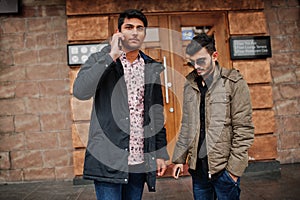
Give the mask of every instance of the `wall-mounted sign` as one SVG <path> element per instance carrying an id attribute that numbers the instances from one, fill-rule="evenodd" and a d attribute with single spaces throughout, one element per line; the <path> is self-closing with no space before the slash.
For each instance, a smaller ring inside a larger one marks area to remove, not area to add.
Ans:
<path id="1" fill-rule="evenodd" d="M 237 37 L 231 37 L 230 40 L 230 48 L 231 58 L 232 60 L 241 59 L 258 59 L 270 57 L 272 56 L 271 47 L 270 36 L 241 36 Z"/>
<path id="2" fill-rule="evenodd" d="M 19 0 L 0 0 L 0 14 L 16 14 L 20 12 L 21 5 L 21 1 Z"/>
<path id="3" fill-rule="evenodd" d="M 182 30 L 182 38 L 183 42 L 185 40 L 192 40 L 194 36 L 194 33 L 192 29 L 188 30 Z"/>
<path id="4" fill-rule="evenodd" d="M 95 44 L 69 44 L 67 45 L 68 57 L 68 65 L 72 66 L 73 65 L 80 65 L 84 63 L 85 63 L 89 56 L 93 53 L 98 52 L 104 47 L 109 44 L 105 43 L 97 43 Z"/>

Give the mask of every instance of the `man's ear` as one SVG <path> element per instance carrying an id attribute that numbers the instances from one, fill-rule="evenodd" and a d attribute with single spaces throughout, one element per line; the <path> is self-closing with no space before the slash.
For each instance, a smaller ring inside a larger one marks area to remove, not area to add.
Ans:
<path id="1" fill-rule="evenodd" d="M 219 55 L 217 51 L 215 51 L 214 53 L 213 51 L 212 57 L 214 60 L 215 62 L 217 60 L 218 56 Z"/>

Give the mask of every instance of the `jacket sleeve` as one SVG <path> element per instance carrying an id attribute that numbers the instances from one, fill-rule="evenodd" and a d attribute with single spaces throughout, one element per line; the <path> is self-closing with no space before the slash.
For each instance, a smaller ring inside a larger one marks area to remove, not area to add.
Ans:
<path id="1" fill-rule="evenodd" d="M 248 164 L 248 148 L 252 145 L 254 138 L 254 127 L 252 121 L 252 110 L 250 94 L 248 86 L 244 79 L 241 79 L 236 82 L 231 82 L 233 90 L 232 92 L 231 107 L 232 127 L 233 135 L 230 155 L 229 157 L 228 164 L 226 168 L 229 172 L 236 176 L 240 177 L 243 173 Z"/>
<path id="2" fill-rule="evenodd" d="M 96 53 L 91 55 L 88 59 L 81 67 L 79 72 L 78 73 L 73 86 L 73 95 L 80 100 L 87 100 L 94 96 L 95 93 L 98 85 L 98 83 L 105 70 L 110 67 L 110 64 L 114 62 L 113 61 L 109 54 L 102 52 L 100 53 Z"/>
<path id="3" fill-rule="evenodd" d="M 189 130 L 188 126 L 189 127 L 188 113 L 187 102 L 186 97 L 187 99 L 186 91 L 186 87 L 184 87 L 184 97 L 183 104 L 181 125 L 180 132 L 173 152 L 172 163 L 177 164 L 185 164 L 186 162 L 188 152 L 189 144 L 191 141 L 189 134 L 188 136 Z"/>

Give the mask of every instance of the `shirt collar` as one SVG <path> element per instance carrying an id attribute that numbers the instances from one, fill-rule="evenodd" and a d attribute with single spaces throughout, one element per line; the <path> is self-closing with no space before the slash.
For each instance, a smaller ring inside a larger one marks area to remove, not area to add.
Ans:
<path id="1" fill-rule="evenodd" d="M 121 62 L 124 63 L 126 60 L 127 62 L 126 54 L 127 53 L 123 52 L 120 57 Z M 137 63 L 135 62 L 140 62 L 142 58 L 142 55 L 141 57 L 140 52 L 137 57 L 132 64 Z"/>

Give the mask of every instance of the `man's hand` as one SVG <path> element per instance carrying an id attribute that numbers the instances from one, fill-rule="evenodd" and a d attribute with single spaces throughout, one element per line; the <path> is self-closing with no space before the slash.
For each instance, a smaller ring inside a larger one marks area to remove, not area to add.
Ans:
<path id="1" fill-rule="evenodd" d="M 232 179 L 236 182 L 237 182 L 239 177 L 238 177 L 234 175 L 229 172 L 228 173 Z"/>
<path id="2" fill-rule="evenodd" d="M 178 167 L 180 169 L 180 173 L 183 173 L 183 164 L 175 164 L 173 167 L 172 172 L 172 176 L 176 179 L 178 179 L 179 175 L 180 174 L 176 174 Z"/>
<path id="3" fill-rule="evenodd" d="M 157 175 L 159 176 L 163 176 L 167 168 L 167 166 L 164 159 L 158 159 L 156 160 L 157 168 Z"/>
<path id="4" fill-rule="evenodd" d="M 122 33 L 118 32 L 116 33 L 112 36 L 111 45 L 111 52 L 109 54 L 112 58 L 114 61 L 121 55 L 123 51 L 120 49 L 120 45 L 122 42 L 120 41 L 124 40 L 124 35 Z"/>

